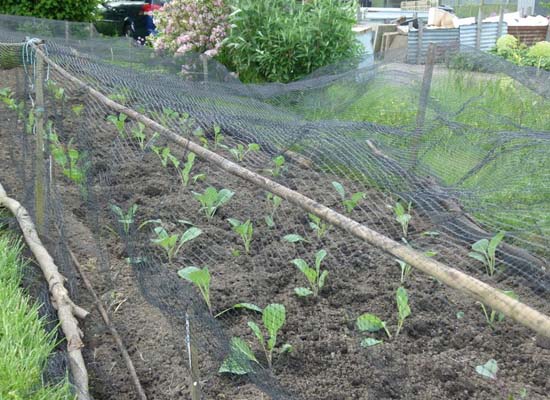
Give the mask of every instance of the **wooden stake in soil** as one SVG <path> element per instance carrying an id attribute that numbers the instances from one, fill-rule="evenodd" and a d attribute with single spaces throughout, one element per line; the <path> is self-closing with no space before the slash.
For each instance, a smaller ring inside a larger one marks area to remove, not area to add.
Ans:
<path id="1" fill-rule="evenodd" d="M 550 317 L 506 295 L 501 291 L 475 278 L 431 258 L 411 248 L 377 232 L 309 198 L 270 179 L 245 168 L 209 150 L 194 142 L 183 137 L 134 110 L 115 102 L 66 71 L 44 54 L 42 54 L 46 62 L 66 79 L 84 89 L 99 102 L 114 110 L 142 123 L 153 131 L 158 132 L 171 141 L 184 147 L 188 150 L 193 152 L 199 157 L 217 166 L 223 170 L 274 194 L 321 218 L 328 223 L 340 228 L 354 236 L 404 261 L 415 268 L 435 278 L 441 282 L 460 291 L 525 326 L 546 337 L 550 337 Z"/>
<path id="2" fill-rule="evenodd" d="M 36 116 L 35 121 L 35 157 L 34 161 L 35 167 L 34 187 L 35 203 L 35 218 L 36 224 L 39 234 L 43 234 L 45 219 L 45 187 L 44 182 L 45 178 L 44 155 L 44 72 L 44 60 L 41 51 L 36 51 L 35 63 L 35 98 L 34 111 Z M 41 50 L 41 44 L 36 47 Z"/>
<path id="3" fill-rule="evenodd" d="M 199 379 L 198 360 L 198 356 L 196 348 L 192 342 L 191 335 L 191 330 L 189 316 L 186 312 L 186 348 L 188 355 L 188 359 L 191 381 L 191 400 L 201 400 L 201 391 Z"/>
<path id="4" fill-rule="evenodd" d="M 84 346 L 82 340 L 82 333 L 78 326 L 77 318 L 83 319 L 88 315 L 87 311 L 73 303 L 64 284 L 66 278 L 60 274 L 59 270 L 38 236 L 35 226 L 26 209 L 17 201 L 8 196 L 0 182 L 0 205 L 8 209 L 16 218 L 29 248 L 38 262 L 49 288 L 52 300 L 52 304 L 57 311 L 59 321 L 67 342 L 67 354 L 73 383 L 75 387 L 78 400 L 91 400 L 88 387 L 88 376 L 86 367 L 80 349 Z"/>

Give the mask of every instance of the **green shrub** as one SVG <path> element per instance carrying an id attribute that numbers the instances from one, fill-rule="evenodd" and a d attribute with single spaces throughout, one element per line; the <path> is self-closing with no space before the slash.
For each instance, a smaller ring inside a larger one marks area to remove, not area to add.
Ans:
<path id="1" fill-rule="evenodd" d="M 231 69 L 237 71 L 242 81 L 271 81 L 288 82 L 304 76 L 318 68 L 357 56 L 361 50 L 361 46 L 356 40 L 352 28 L 355 23 L 356 1 L 344 2 L 337 0 L 312 0 L 305 2 L 290 0 L 235 0 L 232 13 L 229 21 L 232 27 L 230 34 L 224 41 L 219 60 Z"/>
<path id="2" fill-rule="evenodd" d="M 60 20 L 79 21 L 92 21 L 97 7 L 101 0 L 8 0 L 2 0 L 0 3 L 0 14 L 10 14 L 28 16 Z"/>
<path id="3" fill-rule="evenodd" d="M 511 35 L 507 34 L 502 36 L 497 40 L 496 44 L 496 48 L 497 54 L 505 57 L 510 55 L 519 49 L 519 42 L 517 38 Z"/>

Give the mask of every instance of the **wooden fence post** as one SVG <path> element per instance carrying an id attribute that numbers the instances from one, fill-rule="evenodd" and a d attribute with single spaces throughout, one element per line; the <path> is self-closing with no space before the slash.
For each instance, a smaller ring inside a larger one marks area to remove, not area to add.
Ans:
<path id="1" fill-rule="evenodd" d="M 35 153 L 34 162 L 35 166 L 34 175 L 35 215 L 36 227 L 39 234 L 43 234 L 45 219 L 45 187 L 44 183 L 45 177 L 44 152 L 44 88 L 44 60 L 41 51 L 35 51 L 35 79 L 34 83 L 35 89 L 35 102 L 34 106 L 35 120 Z M 42 45 L 38 45 L 38 49 L 42 50 Z"/>
<path id="2" fill-rule="evenodd" d="M 186 348 L 188 356 L 188 364 L 190 372 L 191 382 L 191 387 L 190 392 L 191 396 L 191 400 L 201 400 L 201 391 L 199 379 L 198 358 L 197 350 L 195 346 L 192 342 L 191 335 L 191 328 L 190 323 L 189 316 L 186 312 L 186 335 L 185 333 L 186 341 Z"/>

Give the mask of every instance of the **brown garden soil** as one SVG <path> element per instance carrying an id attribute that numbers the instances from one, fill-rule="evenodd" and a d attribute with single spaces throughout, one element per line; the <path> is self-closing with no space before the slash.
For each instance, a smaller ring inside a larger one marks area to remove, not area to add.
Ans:
<path id="1" fill-rule="evenodd" d="M 277 302 L 286 306 L 287 321 L 277 341 L 293 345 L 292 353 L 276 357 L 273 373 L 280 386 L 307 400 L 462 399 L 519 399 L 524 388 L 528 399 L 549 399 L 550 387 L 550 350 L 537 346 L 533 332 L 511 321 L 503 321 L 493 330 L 487 326 L 478 303 L 415 270 L 406 282 L 412 312 L 399 336 L 388 340 L 382 333 L 362 334 L 355 327 L 355 318 L 368 311 L 386 320 L 391 333 L 395 333 L 397 321 L 395 291 L 399 286 L 400 270 L 393 258 L 333 227 L 321 241 L 315 238 L 308 226 L 307 214 L 297 207 L 284 203 L 275 217 L 276 229 L 269 229 L 262 220 L 269 210 L 264 191 L 198 160 L 193 169 L 207 174 L 207 179 L 184 190 L 172 168 L 162 168 L 155 153 L 141 153 L 135 144 L 119 141 L 114 130 L 105 119 L 109 112 L 99 109 L 84 115 L 81 120 L 67 116 L 59 133 L 63 143 L 83 130 L 89 135 L 93 189 L 104 192 L 97 204 L 100 208 L 99 227 L 114 226 L 108 215 L 109 201 L 125 208 L 138 204 L 137 224 L 152 219 L 161 219 L 169 230 L 181 229 L 176 220 L 189 220 L 201 228 L 204 234 L 185 247 L 170 267 L 164 259 L 167 275 L 178 281 L 176 271 L 184 265 L 207 265 L 212 275 L 211 297 L 215 313 L 243 301 L 263 306 Z M 139 282 L 126 260 L 129 255 L 123 241 L 106 229 L 101 229 L 101 247 L 97 242 L 89 211 L 74 184 L 57 174 L 56 185 L 62 201 L 64 224 L 69 247 L 76 253 L 98 293 L 102 296 L 135 364 L 140 379 L 149 399 L 189 399 L 184 334 L 184 329 L 147 301 L 141 289 L 151 296 L 167 295 L 162 290 L 147 292 L 150 282 Z M 74 301 L 93 312 L 83 323 L 86 346 L 83 350 L 90 374 L 92 393 L 97 400 L 123 400 L 136 398 L 119 352 L 94 307 L 90 296 L 84 289 L 76 290 Z M 201 380 L 204 399 L 250 400 L 271 398 L 245 378 L 218 374 L 215 347 L 199 349 Z M 13 114 L 0 105 L 0 178 L 15 198 L 23 197 L 24 186 L 17 179 L 16 166 L 22 156 L 15 134 L 20 125 Z M 359 187 L 355 183 L 291 163 L 279 181 L 342 212 L 337 198 L 331 195 L 331 181 L 338 180 L 347 188 Z M 410 230 L 411 241 L 417 248 L 438 250 L 437 258 L 486 280 L 480 269 L 465 266 L 468 249 L 446 243 L 444 239 L 423 237 L 419 233 L 436 228 L 421 215 L 414 214 Z M 322 265 L 331 273 L 318 299 L 298 299 L 293 290 L 307 283 L 290 261 L 300 257 L 311 263 L 320 247 L 329 253 Z M 386 205 L 394 200 L 373 189 L 367 192 L 368 208 L 355 211 L 353 217 L 399 241 L 400 231 Z M 231 201 L 220 209 L 212 221 L 207 221 L 191 191 L 201 192 L 208 186 L 229 188 L 237 192 Z M 228 336 L 240 336 L 250 343 L 262 363 L 261 353 L 246 322 L 261 319 L 250 311 L 230 311 L 215 326 L 222 327 Z M 497 287 L 516 291 L 520 299 L 550 314 L 549 294 L 534 293 L 513 275 L 502 275 Z M 225 220 L 230 217 L 253 220 L 255 228 L 251 254 L 232 255 L 232 250 L 243 249 L 240 240 Z M 498 379 L 493 381 L 476 374 L 475 367 L 493 358 L 499 363 Z M 138 251 L 153 250 L 149 242 L 150 228 L 144 228 L 134 241 Z M 251 157 L 247 165 L 256 170 L 266 166 L 270 155 L 259 154 Z M 294 232 L 310 238 L 310 243 L 287 244 L 280 237 Z M 0 87 L 15 86 L 15 71 L 2 72 Z M 360 346 L 361 340 L 367 336 L 385 340 L 382 344 L 367 349 Z M 212 332 L 197 332 L 206 343 Z M 72 105 L 85 100 L 68 96 Z M 173 147 L 173 153 L 181 159 L 183 154 Z M 82 284 L 76 279 L 73 283 L 78 289 Z"/>

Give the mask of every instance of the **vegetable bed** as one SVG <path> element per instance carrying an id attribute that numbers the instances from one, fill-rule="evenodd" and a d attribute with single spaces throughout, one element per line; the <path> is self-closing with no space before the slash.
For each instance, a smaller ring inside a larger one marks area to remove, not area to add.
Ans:
<path id="1" fill-rule="evenodd" d="M 107 305 L 136 365 L 137 372 L 150 399 L 189 398 L 185 346 L 185 326 L 164 307 L 164 313 L 152 304 L 175 304 L 174 309 L 190 300 L 156 279 L 138 280 L 128 261 L 143 254 L 155 256 L 155 264 L 167 277 L 186 283 L 176 272 L 188 266 L 208 267 L 211 278 L 209 301 L 214 315 L 239 303 L 251 303 L 263 309 L 269 304 L 284 304 L 286 317 L 277 337 L 276 349 L 288 343 L 293 349 L 280 354 L 274 350 L 272 374 L 284 389 L 308 400 L 365 399 L 474 399 L 513 398 L 545 399 L 550 391 L 550 350 L 538 346 L 531 331 L 504 319 L 490 328 L 478 303 L 414 270 L 401 285 L 400 264 L 380 251 L 332 227 L 319 239 L 306 212 L 283 201 L 275 213 L 271 214 L 273 202 L 265 192 L 196 159 L 192 170 L 206 176 L 185 187 L 170 162 L 164 167 L 152 148 L 143 153 L 136 139 L 122 139 L 107 111 L 87 106 L 86 99 L 71 95 L 64 109 L 58 104 L 49 104 L 60 143 L 67 143 L 71 139 L 91 156 L 91 187 L 100 197 L 82 200 L 82 190 L 59 168 L 55 168 L 57 192 L 63 202 L 61 210 L 69 244 L 85 266 L 91 280 Z M 85 321 L 86 360 L 91 373 L 91 389 L 97 399 L 134 399 L 128 375 L 98 315 L 93 314 Z M 205 399 L 245 399 L 278 398 L 279 388 L 270 381 L 265 395 L 244 376 L 218 373 L 224 354 L 215 354 L 217 346 L 198 348 L 201 385 Z M 333 182 L 340 182 L 348 197 L 364 189 L 362 185 L 342 177 L 319 173 L 288 156 L 276 180 L 343 213 L 347 211 Z M 206 344 L 223 329 L 228 337 L 238 337 L 248 344 L 262 368 L 268 368 L 264 354 L 248 322 L 253 321 L 263 330 L 261 314 L 247 309 L 229 310 L 212 323 L 205 306 L 203 318 L 213 330 L 195 332 Z M 0 176 L 16 196 L 23 197 L 24 188 L 16 173 L 16 161 L 21 158 L 17 128 L 23 125 L 1 104 L 1 114 L 9 116 L 0 120 Z M 359 207 L 351 210 L 351 217 L 398 240 L 404 234 L 391 209 L 397 199 L 369 188 L 359 202 L 368 203 L 370 213 Z M 416 248 L 436 252 L 439 260 L 467 260 L 468 248 L 457 248 L 432 235 L 421 235 L 435 228 L 424 217 L 416 213 L 413 206 L 407 235 Z M 317 296 L 298 297 L 294 289 L 310 286 L 293 260 L 301 259 L 312 267 L 319 250 L 327 251 L 319 271 L 329 271 Z M 499 275 L 498 288 L 513 290 L 521 300 L 549 314 L 549 294 L 534 294 L 512 275 Z M 164 228 L 167 234 L 180 234 L 194 226 L 202 233 L 183 244 L 180 250 L 170 256 L 152 241 Z M 203 193 L 210 187 L 231 190 L 235 194 L 208 219 L 194 193 Z M 242 164 L 270 175 L 274 156 L 258 150 L 244 156 Z M 117 228 L 113 204 L 125 213 L 136 204 L 129 241 Z M 249 255 L 229 218 L 254 224 Z M 367 312 L 378 316 L 388 330 L 361 331 L 356 319 Z M 396 335 L 399 316 L 395 293 L 402 285 L 406 289 L 410 311 Z M 467 268 L 474 276 L 487 280 L 482 266 L 472 260 Z M 15 72 L 0 72 L 3 80 L 15 89 Z M 90 309 L 91 300 L 83 291 L 74 300 Z M 171 154 L 183 163 L 188 155 L 171 145 Z M 67 111 L 83 102 L 86 106 L 81 115 Z M 199 291 L 194 289 L 193 304 L 204 304 Z M 283 237 L 296 234 L 307 240 L 290 242 Z M 226 136 L 224 143 L 234 149 L 238 143 Z M 219 147 L 219 153 L 232 158 L 231 152 Z M 274 227 L 270 227 L 265 217 L 271 215 Z M 159 140 L 155 145 L 161 147 L 167 144 Z M 58 124 L 63 109 L 63 124 Z M 137 126 L 129 121 L 127 129 Z"/>

